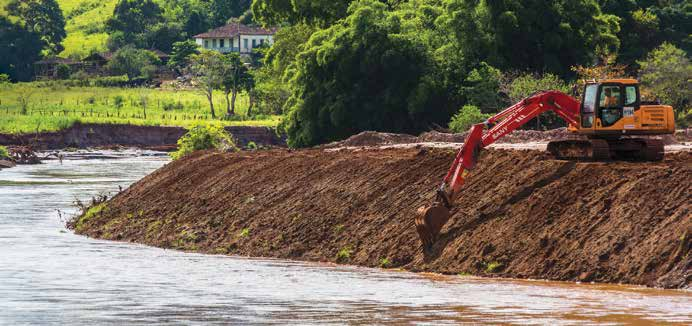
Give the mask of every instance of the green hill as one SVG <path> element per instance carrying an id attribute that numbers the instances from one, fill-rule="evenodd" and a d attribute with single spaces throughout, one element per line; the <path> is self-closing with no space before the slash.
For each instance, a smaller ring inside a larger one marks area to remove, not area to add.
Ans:
<path id="1" fill-rule="evenodd" d="M 62 10 L 66 20 L 66 25 L 67 37 L 63 42 L 65 49 L 60 56 L 72 56 L 81 57 L 87 55 L 92 51 L 103 51 L 106 47 L 107 34 L 105 32 L 105 22 L 112 14 L 118 0 L 57 0 Z M 4 7 L 10 0 L 0 0 L 0 13 L 5 13 Z"/>

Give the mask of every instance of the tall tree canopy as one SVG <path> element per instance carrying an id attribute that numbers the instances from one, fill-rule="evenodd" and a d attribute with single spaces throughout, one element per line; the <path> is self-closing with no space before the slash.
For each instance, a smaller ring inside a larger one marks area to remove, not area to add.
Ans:
<path id="1" fill-rule="evenodd" d="M 289 1 L 283 0 L 254 0 L 252 4 L 252 10 L 257 20 L 266 25 L 279 25 L 284 23 L 295 24 L 300 22 L 312 25 L 324 27 L 328 26 L 346 15 L 351 0 L 293 0 Z"/>
<path id="2" fill-rule="evenodd" d="M 525 69 L 541 72 L 545 71 L 567 75 L 572 65 L 593 62 L 599 52 L 604 54 L 618 51 L 619 42 L 615 34 L 619 31 L 618 17 L 602 14 L 598 3 L 594 0 L 567 0 L 545 1 L 523 0 L 445 0 L 446 13 L 441 19 L 440 23 L 447 27 L 457 38 L 466 57 L 479 61 L 486 59 L 495 66 L 507 69 Z"/>
<path id="3" fill-rule="evenodd" d="M 621 47 L 618 58 L 618 62 L 628 64 L 637 64 L 633 61 L 643 58 L 651 50 L 665 42 L 673 44 L 689 53 L 692 49 L 692 3 L 688 0 L 654 1 L 650 0 L 598 0 L 604 13 L 615 15 L 620 18 L 620 31 L 618 35 L 621 42 Z"/>
<path id="4" fill-rule="evenodd" d="M 210 8 L 211 20 L 213 26 L 220 26 L 225 24 L 229 18 L 235 17 L 239 17 L 245 13 L 245 11 L 249 9 L 252 2 L 251 0 L 211 0 L 210 4 Z"/>
<path id="5" fill-rule="evenodd" d="M 65 20 L 61 9 L 55 0 L 12 0 L 7 4 L 6 9 L 9 15 L 17 17 L 24 25 L 27 30 L 40 36 L 49 51 L 54 54 L 60 53 L 64 48 L 61 43 L 66 36 L 65 25 Z"/>
<path id="6" fill-rule="evenodd" d="M 6 17 L 0 16 L 0 74 L 8 74 L 13 81 L 29 81 L 32 76 L 32 67 L 33 63 L 41 57 L 42 45 L 41 37 L 37 33 L 29 31 L 20 24 L 13 23 Z"/>
<path id="7" fill-rule="evenodd" d="M 432 66 L 424 45 L 414 37 L 402 36 L 401 23 L 398 17 L 387 10 L 387 6 L 374 0 L 360 0 L 352 4 L 348 9 L 349 16 L 327 29 L 315 32 L 296 59 L 296 72 L 291 81 L 293 93 L 287 126 L 290 146 L 308 146 L 343 138 L 362 130 L 375 130 L 401 132 L 412 132 L 441 117 L 447 118 L 451 113 L 442 111 L 432 104 L 437 88 L 434 75 L 430 70 Z"/>
<path id="8" fill-rule="evenodd" d="M 128 39 L 136 34 L 144 33 L 148 27 L 155 25 L 164 21 L 163 13 L 159 5 L 152 0 L 120 0 L 117 4 L 114 10 L 113 16 L 108 20 L 107 25 L 110 32 L 122 32 Z"/>

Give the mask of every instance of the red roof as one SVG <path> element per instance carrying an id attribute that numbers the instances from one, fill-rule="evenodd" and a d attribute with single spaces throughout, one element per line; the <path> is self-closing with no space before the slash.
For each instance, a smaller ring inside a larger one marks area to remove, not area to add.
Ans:
<path id="1" fill-rule="evenodd" d="M 277 28 L 269 28 L 253 27 L 244 25 L 239 23 L 232 23 L 209 31 L 208 32 L 196 35 L 194 38 L 232 38 L 239 35 L 273 35 L 277 32 Z"/>

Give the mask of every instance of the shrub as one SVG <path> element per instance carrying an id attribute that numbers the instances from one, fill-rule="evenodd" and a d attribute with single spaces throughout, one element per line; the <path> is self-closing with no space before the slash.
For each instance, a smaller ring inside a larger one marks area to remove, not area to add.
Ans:
<path id="1" fill-rule="evenodd" d="M 2 146 L 0 146 L 0 159 L 8 159 L 10 158 L 9 153 L 6 147 Z"/>
<path id="2" fill-rule="evenodd" d="M 0 84 L 4 84 L 9 83 L 11 82 L 10 77 L 8 74 L 0 74 Z"/>
<path id="3" fill-rule="evenodd" d="M 456 114 L 452 118 L 449 124 L 449 129 L 455 132 L 459 133 L 468 131 L 471 126 L 478 123 L 482 122 L 491 116 L 490 114 L 483 114 L 477 107 L 470 105 L 466 105 Z"/>
<path id="4" fill-rule="evenodd" d="M 210 149 L 216 149 L 226 151 L 236 151 L 238 150 L 229 134 L 221 127 L 209 125 L 197 125 L 191 129 L 182 137 L 178 141 L 178 150 L 170 154 L 173 160 L 179 159 L 195 151 Z"/>
<path id="5" fill-rule="evenodd" d="M 258 148 L 257 144 L 254 142 L 250 141 L 246 146 L 247 149 L 250 150 L 257 150 Z"/>
<path id="6" fill-rule="evenodd" d="M 342 262 L 347 260 L 351 258 L 350 257 L 353 251 L 349 246 L 342 248 L 337 254 L 336 257 L 337 262 Z"/>
<path id="7" fill-rule="evenodd" d="M 64 64 L 61 64 L 56 67 L 56 76 L 57 78 L 62 80 L 69 79 L 71 73 L 71 69 L 68 65 Z"/>

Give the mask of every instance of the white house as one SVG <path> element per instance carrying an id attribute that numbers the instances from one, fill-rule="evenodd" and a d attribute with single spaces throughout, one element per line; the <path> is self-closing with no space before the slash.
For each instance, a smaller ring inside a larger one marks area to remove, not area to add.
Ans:
<path id="1" fill-rule="evenodd" d="M 238 52 L 242 54 L 247 54 L 251 53 L 252 49 L 257 47 L 265 43 L 272 44 L 276 28 L 270 28 L 252 27 L 237 23 L 232 23 L 227 25 L 220 27 L 198 35 L 194 36 L 196 43 L 205 49 L 214 50 L 224 53 L 231 52 Z"/>

